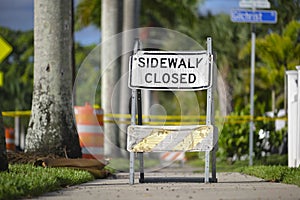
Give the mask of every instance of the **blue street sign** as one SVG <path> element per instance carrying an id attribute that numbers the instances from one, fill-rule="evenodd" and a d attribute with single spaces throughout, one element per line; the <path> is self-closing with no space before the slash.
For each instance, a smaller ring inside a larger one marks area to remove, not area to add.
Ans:
<path id="1" fill-rule="evenodd" d="M 231 11 L 231 21 L 234 22 L 256 23 L 270 23 L 268 24 L 276 23 L 277 21 L 277 12 L 273 10 L 245 10 L 235 9 Z"/>

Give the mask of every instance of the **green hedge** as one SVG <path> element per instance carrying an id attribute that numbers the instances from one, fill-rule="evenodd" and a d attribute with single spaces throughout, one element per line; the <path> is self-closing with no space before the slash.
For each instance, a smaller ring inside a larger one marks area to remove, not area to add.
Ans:
<path id="1" fill-rule="evenodd" d="M 218 157 L 227 158 L 235 156 L 239 158 L 244 155 L 248 155 L 249 151 L 249 121 L 242 121 L 236 124 L 237 118 L 231 121 L 229 117 L 229 119 L 220 130 L 222 131 L 219 135 L 219 144 Z M 286 133 L 286 128 L 279 131 L 275 131 L 275 121 L 269 120 L 263 121 L 255 121 L 255 129 L 253 133 L 254 136 L 253 141 L 253 149 L 256 158 L 262 158 L 262 152 L 266 153 L 275 153 L 278 148 L 281 144 Z M 268 145 L 265 145 L 265 140 L 259 138 L 259 130 L 263 130 L 269 134 Z M 240 111 L 236 111 L 231 113 L 232 116 L 248 116 L 248 108 L 244 108 L 244 109 Z"/>

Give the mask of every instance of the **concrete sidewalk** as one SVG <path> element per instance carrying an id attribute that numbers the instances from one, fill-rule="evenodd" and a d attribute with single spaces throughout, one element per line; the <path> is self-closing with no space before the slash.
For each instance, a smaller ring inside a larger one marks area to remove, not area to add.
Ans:
<path id="1" fill-rule="evenodd" d="M 238 173 L 217 173 L 218 183 L 211 183 L 207 184 L 203 183 L 177 183 L 173 182 L 165 183 L 148 183 L 140 184 L 136 178 L 134 185 L 129 185 L 128 174 L 119 174 L 117 179 L 101 179 L 91 182 L 71 187 L 55 192 L 49 193 L 35 199 L 51 200 L 70 199 L 74 200 L 78 199 L 83 200 L 97 199 L 104 200 L 151 200 L 169 200 L 182 199 L 186 200 L 193 199 L 253 199 L 295 199 L 300 200 L 300 188 L 294 185 L 290 185 L 278 183 L 267 182 L 261 179 Z M 203 177 L 203 174 L 174 172 L 155 173 L 146 173 L 146 177 Z"/>

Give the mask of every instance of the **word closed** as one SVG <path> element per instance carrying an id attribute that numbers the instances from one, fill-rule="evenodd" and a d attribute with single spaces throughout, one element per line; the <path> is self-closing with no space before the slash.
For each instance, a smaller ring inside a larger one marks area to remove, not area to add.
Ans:
<path id="1" fill-rule="evenodd" d="M 138 51 L 136 55 L 131 56 L 129 87 L 132 88 L 166 90 L 189 90 L 204 89 L 210 87 L 210 63 L 206 51 L 191 52 L 159 51 Z"/>

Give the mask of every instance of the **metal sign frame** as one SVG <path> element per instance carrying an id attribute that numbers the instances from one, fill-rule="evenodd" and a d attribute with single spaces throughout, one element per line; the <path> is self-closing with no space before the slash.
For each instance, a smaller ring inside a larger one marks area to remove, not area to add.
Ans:
<path id="1" fill-rule="evenodd" d="M 212 182 L 217 182 L 216 173 L 216 153 L 218 146 L 217 139 L 218 141 L 218 130 L 216 126 L 214 126 L 215 121 L 214 110 L 214 99 L 213 94 L 215 89 L 214 67 L 212 48 L 212 40 L 209 36 L 207 39 L 207 50 L 205 51 L 208 59 L 208 65 L 210 73 L 210 86 L 206 88 L 207 92 L 206 122 L 206 126 L 211 128 L 208 129 L 213 131 L 212 142 L 214 147 L 210 148 L 204 148 L 196 151 L 205 151 L 205 176 L 202 180 L 200 177 L 193 181 L 199 182 L 203 182 L 207 183 Z M 131 98 L 131 126 L 128 127 L 128 129 L 136 128 L 140 130 L 143 126 L 136 126 L 136 114 L 138 114 L 138 125 L 142 125 L 141 100 L 141 90 L 146 88 L 131 87 L 132 91 Z M 150 182 L 157 182 L 159 178 L 149 178 L 145 179 L 144 174 L 144 167 L 143 154 L 144 150 L 139 151 L 137 148 L 135 152 L 129 145 L 128 148 L 130 155 L 129 183 L 134 184 L 134 172 L 135 153 L 137 152 L 139 158 L 140 168 L 140 176 L 139 183 Z M 133 55 L 137 54 L 140 49 L 140 41 L 135 41 Z M 210 152 L 212 157 L 211 160 L 212 168 L 212 178 L 209 177 L 210 172 L 209 168 L 210 160 Z M 184 179 L 184 182 L 191 182 L 189 180 Z M 168 127 L 168 128 L 173 130 L 177 130 L 176 128 L 172 128 Z M 182 90 L 187 90 L 187 88 L 179 88 Z M 179 151 L 184 151 L 184 149 L 179 149 Z M 160 90 L 155 88 L 151 90 Z M 169 88 L 165 88 L 165 90 L 169 90 Z M 131 70 L 131 66 L 129 66 L 130 71 Z M 198 88 L 199 90 L 204 88 Z M 181 181 L 176 179 L 175 181 Z M 149 127 L 144 126 L 148 129 Z M 137 111 L 135 110 L 137 106 Z M 132 63 L 128 63 L 131 65 Z M 178 132 L 180 133 L 180 129 Z M 193 151 L 195 150 L 191 149 Z"/>

